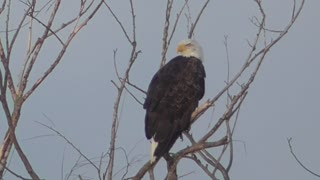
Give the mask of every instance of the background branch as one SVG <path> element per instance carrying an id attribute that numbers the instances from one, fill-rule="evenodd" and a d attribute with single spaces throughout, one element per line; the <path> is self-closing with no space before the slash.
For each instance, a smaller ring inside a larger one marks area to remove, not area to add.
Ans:
<path id="1" fill-rule="evenodd" d="M 313 175 L 317 177 L 320 177 L 320 175 L 314 172 L 305 166 L 299 159 L 296 155 L 294 151 L 291 143 L 292 139 L 293 138 L 288 138 L 287 140 L 290 150 L 290 152 L 291 154 L 301 167 L 308 172 Z"/>
<path id="2" fill-rule="evenodd" d="M 111 129 L 111 135 L 109 151 L 109 159 L 107 167 L 103 175 L 103 179 L 107 178 L 108 179 L 112 179 L 113 175 L 113 170 L 114 166 L 116 139 L 118 127 L 120 119 L 119 118 L 119 114 L 120 102 L 122 98 L 123 92 L 125 90 L 127 81 L 128 81 L 130 72 L 133 64 L 138 57 L 139 53 L 142 51 L 138 50 L 137 51 L 136 32 L 136 22 L 133 2 L 130 0 L 130 5 L 132 21 L 132 40 L 129 36 L 122 23 L 117 16 L 112 10 L 109 5 L 105 2 L 104 3 L 122 30 L 123 33 L 127 39 L 131 46 L 131 52 L 129 58 L 129 63 L 123 77 L 120 77 L 117 68 L 116 71 L 119 81 L 119 85 L 116 85 L 118 90 L 116 99 L 114 105 L 113 117 Z M 114 60 L 114 64 L 116 65 L 116 63 Z"/>
<path id="3" fill-rule="evenodd" d="M 0 178 L 2 178 L 4 173 L 5 167 L 13 145 L 13 143 L 27 171 L 32 178 L 33 179 L 40 179 L 34 171 L 26 155 L 19 144 L 16 137 L 15 130 L 18 124 L 20 117 L 22 108 L 24 103 L 28 98 L 46 78 L 56 68 L 74 37 L 89 22 L 99 9 L 103 2 L 102 0 L 94 8 L 92 5 L 93 1 L 90 2 L 86 9 L 85 7 L 87 1 L 83 1 L 80 3 L 82 7 L 78 15 L 76 23 L 80 22 L 80 16 L 88 13 L 86 18 L 77 26 L 76 25 L 64 44 L 57 33 L 73 22 L 69 22 L 63 27 L 53 31 L 54 27 L 55 17 L 59 9 L 61 0 L 54 1 L 54 6 L 50 9 L 51 5 L 48 9 L 48 13 L 50 11 L 48 20 L 46 22 L 42 21 L 36 17 L 44 8 L 48 6 L 51 0 L 47 2 L 38 10 L 36 5 L 36 0 L 33 0 L 25 2 L 21 1 L 27 8 L 23 14 L 17 22 L 18 23 L 17 28 L 13 29 L 9 27 L 10 25 L 11 10 L 15 10 L 17 8 L 11 5 L 11 0 L 2 3 L 0 14 L 6 9 L 7 13 L 5 31 L 5 49 L 0 38 L 0 53 L 1 63 L 3 67 L 3 74 L 1 69 L 0 75 L 1 81 L 1 104 L 6 114 L 6 118 L 8 123 L 8 128 L 3 141 L 0 147 Z M 26 92 L 25 91 L 30 80 L 30 76 L 34 66 L 39 58 L 39 54 L 42 50 L 47 38 L 53 34 L 63 46 L 56 59 L 44 74 L 35 84 L 31 85 L 31 89 Z M 12 50 L 16 48 L 19 36 L 22 36 L 21 33 L 26 25 L 29 25 L 27 40 L 25 59 L 21 68 L 20 76 L 18 85 L 16 87 L 12 77 L 12 70 L 10 66 L 12 55 L 11 57 Z M 42 34 L 34 43 L 32 41 L 35 30 L 33 19 L 45 29 L 36 32 Z M 13 103 L 8 102 L 6 90 L 9 88 Z M 28 22 L 25 22 L 28 16 L 32 19 Z M 92 9 L 90 13 L 88 10 Z"/>

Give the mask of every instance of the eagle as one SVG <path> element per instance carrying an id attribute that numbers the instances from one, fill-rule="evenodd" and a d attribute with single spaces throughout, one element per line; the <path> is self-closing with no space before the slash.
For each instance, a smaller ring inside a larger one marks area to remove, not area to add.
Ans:
<path id="1" fill-rule="evenodd" d="M 172 59 L 155 73 L 149 85 L 145 101 L 143 106 L 146 111 L 145 120 L 145 133 L 147 140 L 151 139 L 151 163 L 156 161 L 166 154 L 167 154 L 178 138 L 182 136 L 182 133 L 190 128 L 192 112 L 198 107 L 199 100 L 201 100 L 204 95 L 205 89 L 205 81 L 206 73 L 202 62 L 203 60 L 203 52 L 201 47 L 197 41 L 192 39 L 187 39 L 179 43 L 177 49 L 178 56 Z"/>

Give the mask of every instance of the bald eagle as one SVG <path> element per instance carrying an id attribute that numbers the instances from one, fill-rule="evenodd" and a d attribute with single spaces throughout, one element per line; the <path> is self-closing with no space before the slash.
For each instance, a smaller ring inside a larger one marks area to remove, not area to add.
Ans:
<path id="1" fill-rule="evenodd" d="M 152 163 L 159 159 L 169 151 L 182 132 L 190 128 L 192 112 L 197 108 L 199 100 L 203 97 L 205 89 L 205 70 L 202 62 L 203 58 L 202 47 L 194 40 L 188 39 L 179 43 L 177 49 L 178 55 L 161 68 L 159 70 L 153 77 L 149 85 L 146 98 L 143 106 L 146 111 L 145 120 L 145 134 L 147 139 L 151 139 L 152 143 L 151 148 L 151 163 Z"/>

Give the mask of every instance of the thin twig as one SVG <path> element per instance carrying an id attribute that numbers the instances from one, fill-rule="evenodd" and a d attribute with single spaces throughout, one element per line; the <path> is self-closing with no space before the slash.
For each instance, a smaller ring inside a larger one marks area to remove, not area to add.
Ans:
<path id="1" fill-rule="evenodd" d="M 185 0 L 185 2 L 183 6 L 181 8 L 178 14 L 177 15 L 176 19 L 174 23 L 173 28 L 170 34 L 170 36 L 168 42 L 168 46 L 166 48 L 166 53 L 167 51 L 172 39 L 177 27 L 179 20 L 181 15 L 188 3 L 188 0 Z"/>
<path id="2" fill-rule="evenodd" d="M 226 53 L 227 69 L 227 77 L 226 84 L 229 84 L 230 78 L 230 61 L 229 56 L 228 41 L 228 37 L 226 34 L 224 37 L 224 44 Z M 227 106 L 229 103 L 229 99 L 231 99 L 230 96 L 231 98 L 230 93 L 228 88 L 227 91 Z"/>
<path id="3" fill-rule="evenodd" d="M 119 19 L 118 19 L 117 15 L 116 15 L 108 4 L 104 1 L 104 4 L 112 15 L 113 17 L 116 21 L 120 27 L 123 32 L 123 33 L 128 41 L 129 41 L 130 44 L 132 44 L 132 41 L 128 34 L 126 30 Z"/>
<path id="4" fill-rule="evenodd" d="M 121 148 L 116 148 L 122 151 L 125 157 L 126 161 L 126 165 L 124 169 L 125 169 L 125 173 L 123 174 L 121 179 L 125 179 L 124 178 L 127 174 L 128 173 L 130 164 L 127 152 L 126 151 L 124 148 L 120 147 Z M 121 172 L 123 169 L 119 169 L 119 171 L 114 174 L 113 177 L 117 176 L 117 174 Z"/>
<path id="5" fill-rule="evenodd" d="M 164 48 L 162 53 L 161 68 L 166 62 L 166 55 L 171 42 L 176 30 L 180 17 L 182 13 L 188 2 L 188 0 L 185 0 L 185 2 L 183 6 L 181 8 L 178 14 L 177 15 L 176 19 L 173 26 L 172 31 L 171 31 L 169 39 L 166 37 L 163 39 L 163 48 Z M 167 24 L 167 20 L 171 19 L 170 18 L 169 16 L 167 19 L 166 17 L 166 24 L 168 27 L 165 26 L 164 32 L 164 36 L 169 36 L 168 35 L 169 27 L 170 24 L 169 23 Z M 166 8 L 172 8 L 172 4 L 168 7 Z M 170 11 L 169 14 L 165 14 L 170 16 Z M 165 46 L 164 44 L 165 42 L 166 44 Z M 173 4 L 173 1 L 172 2 Z M 171 12 L 171 9 L 170 10 Z"/>
<path id="6" fill-rule="evenodd" d="M 133 84 L 128 80 L 126 83 L 131 86 L 143 93 L 146 94 L 147 94 L 147 92 L 139 87 Z"/>
<path id="7" fill-rule="evenodd" d="M 167 3 L 165 15 L 165 22 L 163 30 L 163 36 L 162 41 L 163 41 L 162 45 L 162 49 L 161 58 L 160 68 L 164 66 L 166 62 L 166 51 L 168 44 L 168 37 L 170 22 L 171 11 L 172 9 L 173 0 L 167 0 Z"/>
<path id="8" fill-rule="evenodd" d="M 291 143 L 292 139 L 293 138 L 287 138 L 287 140 L 290 150 L 290 152 L 295 159 L 301 167 L 307 171 L 308 172 L 317 177 L 320 177 L 320 174 L 318 174 L 314 172 L 305 166 L 299 159 L 296 155 L 294 151 Z"/>
<path id="9" fill-rule="evenodd" d="M 224 180 L 228 180 L 230 179 L 227 171 L 226 170 L 219 161 L 210 154 L 206 149 L 202 149 L 201 151 L 197 152 L 203 159 L 213 167 L 214 167 L 220 171 L 224 178 Z M 192 136 L 188 133 L 184 133 L 185 136 L 189 139 L 193 146 L 196 142 Z M 216 179 L 213 173 L 209 173 L 212 175 L 210 176 L 212 179 Z"/>
<path id="10" fill-rule="evenodd" d="M 9 168 L 7 167 L 3 164 L 2 165 L 0 161 L 0 163 L 3 167 L 4 166 L 5 169 L 13 175 L 18 178 L 24 180 L 31 180 L 33 179 L 26 178 L 16 173 Z"/>
<path id="11" fill-rule="evenodd" d="M 199 160 L 195 154 L 190 155 L 192 156 L 185 156 L 186 159 L 190 159 L 194 161 L 207 175 L 209 177 L 213 180 L 219 180 L 215 177 L 214 177 L 208 169 L 207 166 L 203 165 L 203 163 Z"/>
<path id="12" fill-rule="evenodd" d="M 171 171 L 175 171 L 175 169 L 180 159 L 185 156 L 189 154 L 191 154 L 200 151 L 200 150 L 210 148 L 219 146 L 224 145 L 228 143 L 228 139 L 226 136 L 214 142 L 201 142 L 197 143 L 190 147 L 188 147 L 179 151 L 178 152 L 175 157 L 172 166 L 173 167 L 169 170 Z"/>
<path id="13" fill-rule="evenodd" d="M 29 14 L 30 17 L 35 20 L 44 27 L 48 29 L 50 33 L 51 32 L 53 34 L 60 43 L 63 47 L 64 46 L 64 42 L 62 40 L 51 28 L 47 27 L 47 25 L 45 24 L 37 18 L 33 16 L 31 15 L 33 14 Z M 47 36 L 48 38 L 48 35 Z"/>
<path id="14" fill-rule="evenodd" d="M 36 174 L 31 165 L 29 161 L 24 153 L 17 140 L 15 136 L 14 131 L 11 136 L 12 137 L 14 142 L 15 148 L 17 151 L 27 171 L 32 178 L 34 180 L 40 180 L 39 176 Z"/>
<path id="15" fill-rule="evenodd" d="M 72 175 L 78 165 L 80 160 L 82 156 L 80 154 L 78 158 L 70 170 L 70 171 L 67 175 L 66 173 L 66 178 L 64 179 L 68 180 L 69 180 L 69 179 Z"/>
<path id="16" fill-rule="evenodd" d="M 191 39 L 193 35 L 198 22 L 199 22 L 200 18 L 207 6 L 210 1 L 211 0 L 207 0 L 200 11 L 195 21 L 192 25 L 189 33 L 188 38 Z"/>
<path id="17" fill-rule="evenodd" d="M 35 122 L 43 126 L 56 133 L 56 134 L 62 138 L 74 149 L 85 159 L 98 171 L 99 170 L 97 166 L 85 155 L 81 152 L 81 150 L 74 145 L 71 141 L 62 134 L 59 131 L 52 127 L 37 121 Z"/>
<path id="18" fill-rule="evenodd" d="M 0 9 L 0 16 L 3 11 L 4 11 L 6 4 L 6 2 L 8 1 L 4 0 Z"/>
<path id="19" fill-rule="evenodd" d="M 129 57 L 129 63 L 124 75 L 123 78 L 118 77 L 118 79 L 121 79 L 119 87 L 117 84 L 118 89 L 118 93 L 114 104 L 114 108 L 112 124 L 111 129 L 111 136 L 109 150 L 109 159 L 107 167 L 104 173 L 103 174 L 103 178 L 104 180 L 107 176 L 107 179 L 112 179 L 113 175 L 114 162 L 115 156 L 115 150 L 116 138 L 119 122 L 119 111 L 120 107 L 119 107 L 121 99 L 122 99 L 123 92 L 126 87 L 126 83 L 129 78 L 129 74 L 132 67 L 140 52 L 142 51 L 137 51 L 136 34 L 135 27 L 136 29 L 135 23 L 136 19 L 135 18 L 135 14 L 132 0 L 130 0 L 130 6 L 132 18 L 132 29 L 133 27 L 132 34 L 132 41 L 129 37 L 126 30 L 124 28 L 118 18 L 113 12 L 106 2 L 104 2 L 104 3 L 107 7 L 121 28 L 123 32 L 123 33 L 132 47 L 130 56 Z"/>
<path id="20" fill-rule="evenodd" d="M 143 102 L 140 101 L 129 89 L 125 86 L 126 91 L 130 94 L 130 96 L 134 98 L 135 101 L 142 106 L 143 106 Z"/>

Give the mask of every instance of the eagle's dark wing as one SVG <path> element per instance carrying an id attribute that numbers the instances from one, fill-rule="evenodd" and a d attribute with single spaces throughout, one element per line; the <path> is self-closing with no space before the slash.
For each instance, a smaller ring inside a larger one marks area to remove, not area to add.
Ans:
<path id="1" fill-rule="evenodd" d="M 158 157 L 169 151 L 176 140 L 183 131 L 189 128 L 190 124 L 191 113 L 193 112 L 198 105 L 198 101 L 203 97 L 205 88 L 204 85 L 205 72 L 201 61 L 195 58 L 190 57 L 190 58 L 179 56 L 177 56 L 160 69 L 154 76 L 149 86 L 146 99 L 143 107 L 146 109 L 145 128 L 146 137 L 149 139 L 153 137 L 155 142 L 159 144 L 155 152 Z"/>

